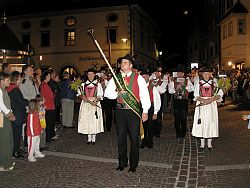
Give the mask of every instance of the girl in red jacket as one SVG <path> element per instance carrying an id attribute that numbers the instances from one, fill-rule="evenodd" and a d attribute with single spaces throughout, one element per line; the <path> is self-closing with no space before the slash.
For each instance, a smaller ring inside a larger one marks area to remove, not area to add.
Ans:
<path id="1" fill-rule="evenodd" d="M 42 129 L 39 118 L 38 106 L 39 106 L 37 101 L 35 100 L 31 100 L 29 103 L 29 110 L 27 122 L 27 127 L 28 145 L 28 160 L 31 162 L 35 162 L 36 160 L 36 158 L 40 158 L 45 157 L 45 155 L 41 153 L 39 148 L 40 146 L 40 137 Z"/>

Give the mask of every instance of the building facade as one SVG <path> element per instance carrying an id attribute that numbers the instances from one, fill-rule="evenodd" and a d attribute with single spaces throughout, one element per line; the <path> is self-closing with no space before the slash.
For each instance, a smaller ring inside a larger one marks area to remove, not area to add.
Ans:
<path id="1" fill-rule="evenodd" d="M 246 22 L 242 21 L 238 24 L 238 20 L 247 19 L 247 10 L 241 7 L 239 11 L 238 8 L 240 3 L 247 7 L 249 3 L 248 0 L 209 0 L 205 1 L 200 1 L 200 8 L 198 11 L 192 26 L 191 26 L 189 38 L 188 42 L 189 46 L 188 56 L 188 60 L 190 64 L 195 63 L 202 65 L 211 65 L 218 68 L 228 70 L 232 68 L 242 68 L 247 66 L 250 67 L 250 65 L 245 64 L 246 62 L 243 57 L 246 55 L 246 42 L 247 34 L 239 34 L 238 30 L 238 26 L 245 27 L 245 29 L 241 28 L 245 32 L 247 31 L 247 27 Z"/>
<path id="2" fill-rule="evenodd" d="M 143 64 L 156 63 L 158 53 L 157 48 L 157 41 L 160 33 L 159 29 L 152 19 L 137 5 L 129 5 L 127 6 L 118 6 L 94 8 L 77 10 L 71 10 L 60 12 L 50 12 L 12 17 L 8 18 L 7 23 L 8 27 L 12 30 L 23 44 L 28 45 L 34 49 L 34 54 L 31 58 L 31 62 L 35 62 L 36 66 L 53 68 L 58 72 L 68 71 L 72 74 L 81 74 L 90 67 L 98 70 L 103 66 L 107 66 L 103 58 L 86 31 L 90 28 L 94 28 L 94 35 L 101 48 L 112 66 L 116 68 L 118 58 L 128 53 L 136 56 L 136 61 Z"/>
<path id="3" fill-rule="evenodd" d="M 233 68 L 235 69 L 250 68 L 250 35 L 249 37 L 250 30 L 250 26 L 249 22 L 250 18 L 249 12 L 250 8 L 250 1 L 246 0 L 234 1 L 234 3 L 230 9 L 226 12 L 222 18 L 220 23 L 221 35 L 220 37 L 221 41 L 221 64 L 224 69 L 229 69 Z"/>

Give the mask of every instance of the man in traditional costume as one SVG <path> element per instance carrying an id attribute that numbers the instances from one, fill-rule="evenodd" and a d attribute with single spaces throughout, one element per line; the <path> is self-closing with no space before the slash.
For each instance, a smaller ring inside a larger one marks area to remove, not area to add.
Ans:
<path id="1" fill-rule="evenodd" d="M 96 134 L 99 133 L 104 132 L 103 121 L 102 111 L 101 107 L 100 100 L 102 100 L 103 94 L 103 90 L 101 85 L 95 78 L 95 71 L 92 69 L 88 69 L 87 74 L 88 80 L 84 83 L 82 83 L 80 88 L 79 88 L 77 96 L 81 98 L 82 100 L 80 107 L 79 113 L 78 124 L 78 133 L 85 134 L 89 135 L 88 136 L 87 144 L 95 144 L 96 140 Z"/>
<path id="2" fill-rule="evenodd" d="M 190 79 L 184 77 L 185 73 L 184 67 L 181 65 L 179 65 L 177 71 L 177 77 L 174 78 L 168 85 L 168 89 L 170 94 L 173 94 L 173 105 L 175 120 L 176 137 L 179 138 L 185 138 L 186 132 L 187 121 L 188 109 L 188 98 L 189 92 L 193 91 L 194 89 L 193 85 L 190 80 Z"/>
<path id="3" fill-rule="evenodd" d="M 148 111 L 148 120 L 145 122 L 143 122 L 144 133 L 144 137 L 141 144 L 141 148 L 143 149 L 144 147 L 153 148 L 153 136 L 155 123 L 154 119 L 155 121 L 157 118 L 157 114 L 161 107 L 161 98 L 160 94 L 157 89 L 154 85 L 152 81 L 149 80 L 150 74 L 148 70 L 146 69 L 147 70 L 142 70 L 141 74 L 142 76 L 145 80 L 147 84 L 148 90 L 150 96 L 151 106 L 149 110 Z"/>
<path id="4" fill-rule="evenodd" d="M 152 72 L 152 73 L 149 79 L 154 85 L 157 89 L 160 94 L 161 100 L 161 107 L 159 111 L 158 112 L 157 116 L 156 125 L 154 129 L 154 133 L 158 139 L 159 137 L 160 139 L 161 130 L 162 126 L 163 114 L 163 106 L 164 108 L 167 102 L 166 99 L 166 93 L 165 93 L 167 89 L 168 82 L 166 80 L 162 81 L 162 69 L 159 65 L 158 67 L 155 66 L 150 68 Z M 165 109 L 164 111 L 166 111 Z"/>
<path id="5" fill-rule="evenodd" d="M 202 78 L 195 84 L 194 89 L 194 100 L 197 101 L 194 115 L 194 119 L 192 131 L 192 135 L 201 139 L 200 151 L 203 151 L 205 146 L 205 139 L 207 139 L 207 146 L 210 151 L 214 150 L 213 149 L 212 144 L 212 138 L 219 137 L 218 119 L 218 115 L 217 102 L 222 102 L 223 93 L 222 89 L 218 88 L 217 81 L 212 77 L 213 69 L 209 67 L 204 67 L 198 71 L 201 72 Z"/>
<path id="6" fill-rule="evenodd" d="M 139 133 L 143 138 L 143 129 L 141 121 L 144 122 L 148 119 L 148 111 L 151 105 L 148 89 L 145 81 L 142 76 L 136 73 L 132 72 L 132 67 L 135 61 L 130 54 L 128 54 L 121 58 L 121 70 L 119 74 L 114 78 L 112 78 L 106 88 L 104 96 L 111 99 L 117 99 L 116 119 L 117 133 L 118 143 L 119 165 L 116 169 L 122 171 L 126 168 L 128 163 L 127 150 L 127 135 L 129 132 L 131 146 L 130 147 L 130 151 L 129 162 L 130 166 L 129 171 L 135 172 L 139 162 Z"/>

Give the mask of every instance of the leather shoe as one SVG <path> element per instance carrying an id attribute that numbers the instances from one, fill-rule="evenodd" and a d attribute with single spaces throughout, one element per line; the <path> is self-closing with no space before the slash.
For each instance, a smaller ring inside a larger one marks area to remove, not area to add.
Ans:
<path id="1" fill-rule="evenodd" d="M 88 144 L 88 145 L 92 143 L 88 141 L 85 143 Z"/>
<path id="2" fill-rule="evenodd" d="M 200 152 L 203 152 L 204 150 L 203 146 L 202 148 L 201 146 L 199 149 Z"/>
<path id="3" fill-rule="evenodd" d="M 209 152 L 210 151 L 213 151 L 213 147 L 208 147 Z"/>
<path id="4" fill-rule="evenodd" d="M 17 152 L 15 152 L 12 156 L 17 159 L 23 159 L 25 157 Z"/>
<path id="5" fill-rule="evenodd" d="M 134 173 L 135 171 L 136 173 L 136 168 L 129 168 L 128 172 L 130 172 L 130 171 Z"/>
<path id="6" fill-rule="evenodd" d="M 95 142 L 90 143 L 93 145 L 95 145 Z"/>
<path id="7" fill-rule="evenodd" d="M 126 167 L 119 166 L 115 169 L 117 170 L 124 171 L 124 168 Z"/>

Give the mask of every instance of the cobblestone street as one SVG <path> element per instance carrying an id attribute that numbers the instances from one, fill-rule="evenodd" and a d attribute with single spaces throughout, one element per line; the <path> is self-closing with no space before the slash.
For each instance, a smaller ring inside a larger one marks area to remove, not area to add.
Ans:
<path id="1" fill-rule="evenodd" d="M 213 140 L 214 151 L 210 151 L 198 152 L 199 141 L 190 135 L 192 124 L 194 106 L 190 106 L 188 126 L 188 132 L 185 139 L 176 139 L 175 134 L 173 114 L 169 112 L 164 115 L 164 124 L 160 138 L 154 138 L 154 149 L 145 148 L 140 150 L 140 164 L 135 173 L 125 171 L 121 172 L 116 171 L 117 163 L 117 155 L 116 132 L 113 126 L 111 131 L 97 135 L 97 141 L 95 145 L 86 145 L 86 135 L 81 135 L 77 133 L 77 129 L 61 129 L 59 139 L 49 145 L 49 150 L 45 152 L 46 157 L 34 163 L 28 162 L 27 158 L 23 160 L 16 160 L 16 166 L 14 170 L 9 172 L 0 172 L 0 187 L 75 187 L 191 187 L 220 187 L 231 188 L 241 187 L 247 188 L 250 184 L 250 151 L 249 147 L 250 139 L 250 132 L 247 128 L 247 122 L 241 120 L 241 115 L 250 111 L 250 104 L 245 104 L 233 105 L 229 103 L 227 105 L 219 108 L 220 137 Z"/>

